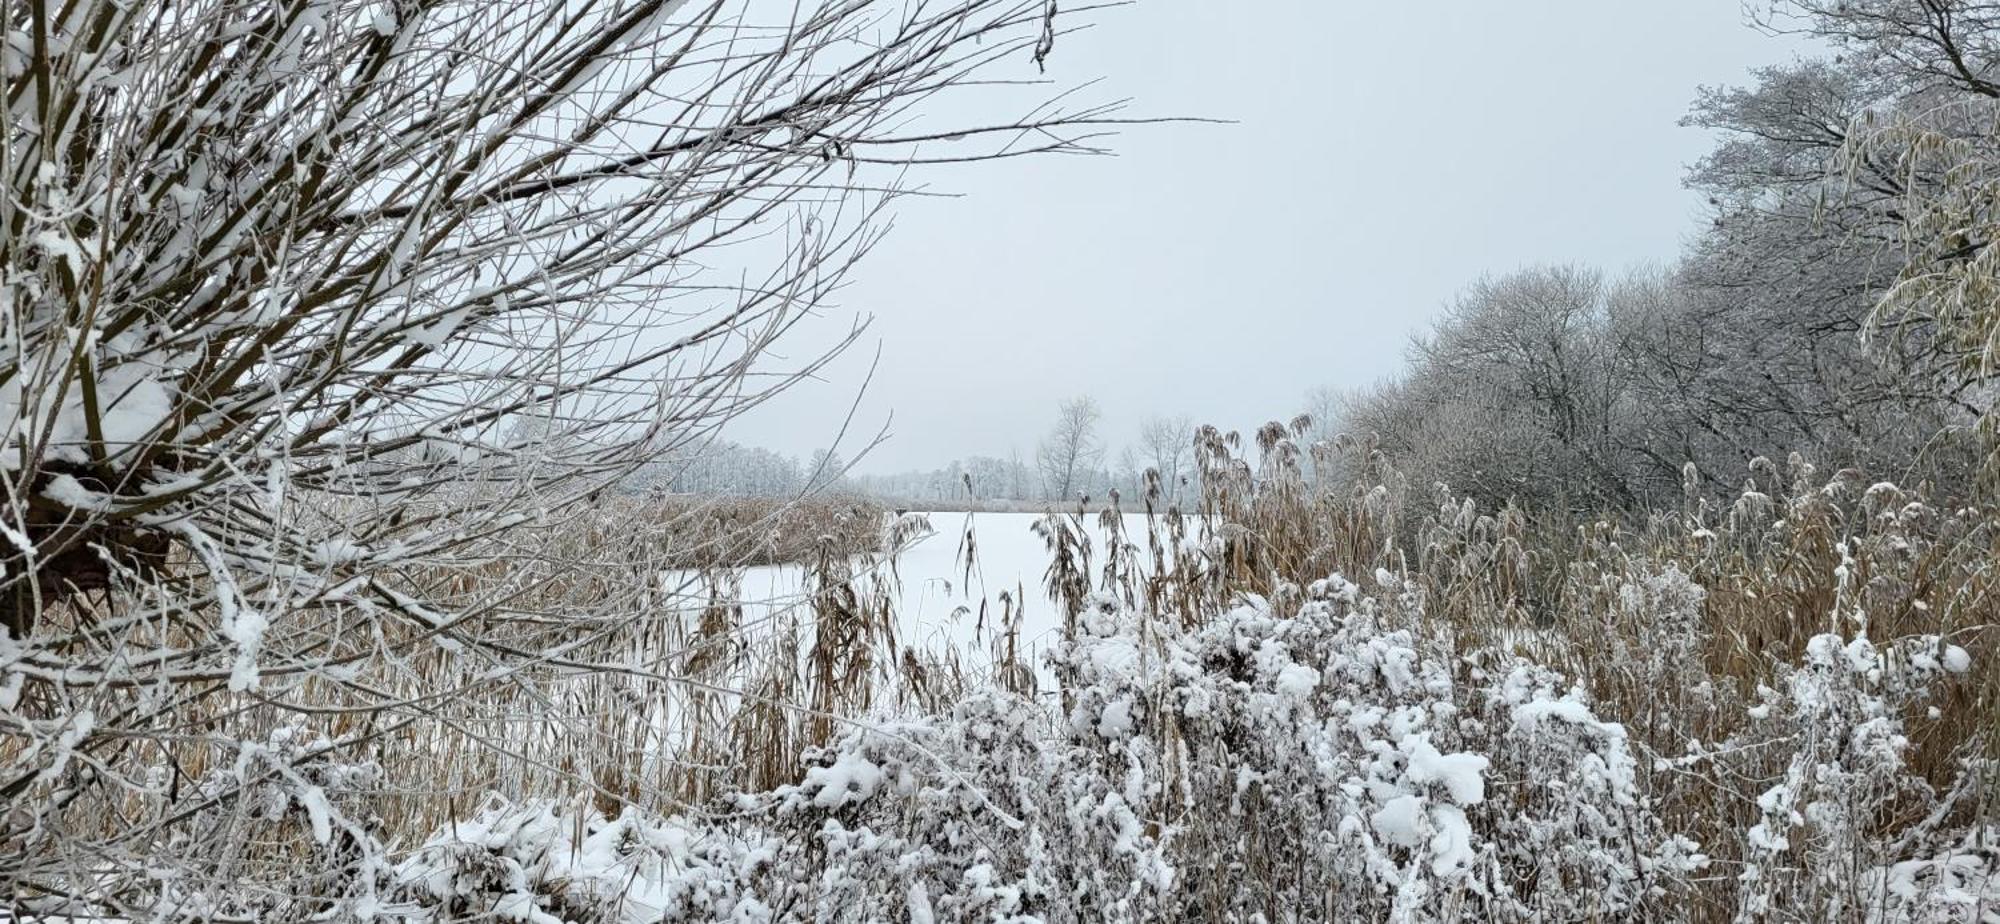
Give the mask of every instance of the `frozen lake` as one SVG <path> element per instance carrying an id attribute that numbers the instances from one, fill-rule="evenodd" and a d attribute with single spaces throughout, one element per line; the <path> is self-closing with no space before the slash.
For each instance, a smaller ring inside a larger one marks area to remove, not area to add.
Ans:
<path id="1" fill-rule="evenodd" d="M 1043 589 L 1049 558 L 1046 543 L 1031 527 L 1043 515 L 1028 513 L 926 513 L 933 531 L 904 550 L 896 562 L 898 641 L 903 646 L 929 652 L 956 651 L 966 662 L 983 663 L 990 658 L 987 647 L 1002 614 L 1001 594 L 1011 595 L 1020 618 L 1019 646 L 1023 657 L 1040 671 L 1040 652 L 1061 638 L 1061 614 Z M 803 569 L 795 564 L 746 569 L 743 576 L 744 625 L 769 625 L 793 616 L 801 601 Z M 1103 563 L 1106 537 L 1095 513 L 1085 518 L 1090 537 L 1093 584 Z M 1125 514 L 1123 526 L 1130 541 L 1139 542 L 1144 557 L 1146 520 L 1143 514 Z M 976 539 L 973 566 L 968 580 L 962 547 L 968 523 Z M 987 615 L 984 634 L 979 631 L 982 605 Z"/>

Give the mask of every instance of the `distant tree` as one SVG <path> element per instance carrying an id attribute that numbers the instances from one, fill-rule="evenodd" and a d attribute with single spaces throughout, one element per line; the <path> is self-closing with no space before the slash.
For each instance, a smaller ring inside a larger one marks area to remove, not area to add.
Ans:
<path id="1" fill-rule="evenodd" d="M 1104 455 L 1104 448 L 1097 431 L 1102 414 L 1093 398 L 1082 396 L 1064 402 L 1060 407 L 1056 423 L 1037 447 L 1037 462 L 1047 500 L 1072 501 L 1078 493 L 1088 489 L 1093 473 Z"/>
<path id="2" fill-rule="evenodd" d="M 1116 456 L 1115 461 L 1103 474 L 1103 488 L 1118 490 L 1125 501 L 1130 502 L 1138 499 L 1143 490 L 1143 474 L 1147 467 L 1135 445 L 1128 444 L 1121 447 Z"/>
<path id="3" fill-rule="evenodd" d="M 806 488 L 796 458 L 758 447 L 748 447 L 721 440 L 686 450 L 685 455 L 661 459 L 644 467 L 633 483 L 642 486 L 659 486 L 674 493 L 776 497 L 796 496 Z"/>
<path id="4" fill-rule="evenodd" d="M 1194 426 L 1191 419 L 1185 416 L 1170 417 L 1154 416 L 1143 422 L 1140 429 L 1140 444 L 1151 466 L 1159 475 L 1163 495 L 1168 503 L 1179 503 L 1184 499 L 1182 483 L 1190 467 Z"/>
<path id="5" fill-rule="evenodd" d="M 1022 470 L 1018 460 L 981 456 L 976 456 L 965 460 L 965 470 L 972 480 L 972 490 L 975 497 L 983 499 L 1004 499 L 1025 500 L 1030 499 L 1029 479 Z"/>
<path id="6" fill-rule="evenodd" d="M 1437 481 L 1496 503 L 1512 499 L 1528 504 L 1594 511 L 1632 508 L 1638 502 L 1626 449 L 1625 394 L 1618 347 L 1609 333 L 1606 287 L 1597 273 L 1568 266 L 1528 270 L 1476 283 L 1450 305 L 1432 333 L 1413 344 L 1410 370 L 1400 383 L 1379 389 L 1354 409 L 1354 424 L 1377 435 L 1392 459 L 1423 481 Z"/>
<path id="7" fill-rule="evenodd" d="M 1021 500 L 1029 500 L 1035 480 L 1027 465 L 1021 458 L 1018 448 L 1011 447 L 1007 464 L 1009 491 L 1008 497 Z"/>
<path id="8" fill-rule="evenodd" d="M 1314 441 L 1329 440 L 1342 431 L 1346 405 L 1350 402 L 1348 394 L 1341 389 L 1331 386 L 1317 386 L 1306 392 L 1302 414 L 1310 418 L 1309 439 Z"/>
<path id="9" fill-rule="evenodd" d="M 809 492 L 824 492 L 844 489 L 848 485 L 847 463 L 836 449 L 824 448 L 815 451 L 804 469 L 806 481 L 805 489 Z"/>

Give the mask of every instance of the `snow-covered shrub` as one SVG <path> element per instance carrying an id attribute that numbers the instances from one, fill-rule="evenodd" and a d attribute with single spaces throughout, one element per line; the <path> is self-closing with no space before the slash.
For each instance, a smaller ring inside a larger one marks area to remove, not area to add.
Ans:
<path id="1" fill-rule="evenodd" d="M 1656 894 L 1655 870 L 1679 872 L 1700 863 L 1691 844 L 1665 834 L 1634 780 L 1635 762 L 1619 725 L 1597 721 L 1583 692 L 1566 687 L 1559 674 L 1514 658 L 1497 670 L 1476 668 L 1415 628 L 1389 629 L 1390 610 L 1338 577 L 1313 585 L 1311 598 L 1293 618 L 1277 618 L 1259 604 L 1241 607 L 1175 643 L 1169 683 L 1175 746 L 1187 754 L 1180 787 L 1190 822 L 1174 836 L 1189 858 L 1244 872 L 1246 878 L 1208 882 L 1197 901 L 1220 918 L 1248 920 L 1263 907 L 1309 908 L 1322 919 L 1452 920 L 1461 918 L 1567 920 L 1634 911 Z M 1227 819 L 1195 808 L 1229 805 Z"/>
<path id="2" fill-rule="evenodd" d="M 1810 908 L 1830 921 L 1854 917 L 1877 905 L 1862 886 L 1869 870 L 1904 862 L 1894 852 L 1944 836 L 1952 801 L 1907 765 L 1913 749 L 1907 726 L 1910 717 L 1928 712 L 1934 685 L 1970 668 L 1967 652 L 1934 636 L 1910 637 L 1879 645 L 1864 636 L 1846 637 L 1829 633 L 1810 638 L 1800 663 L 1780 667 L 1775 685 L 1759 689 L 1761 702 L 1749 709 L 1752 722 L 1743 732 L 1681 760 L 1720 777 L 1767 781 L 1754 797 L 1754 813 L 1742 836 L 1739 911 L 1747 917 L 1765 916 L 1777 908 Z"/>
<path id="3" fill-rule="evenodd" d="M 430 922 L 488 913 L 515 920 L 601 922 L 819 920 L 824 921 L 973 921 L 1158 920 L 1175 881 L 1163 845 L 1125 798 L 1146 772 L 1114 773 L 1056 733 L 1048 710 L 1009 694 L 970 696 L 949 714 L 927 721 L 857 729 L 813 759 L 797 784 L 731 798 L 718 811 L 659 819 L 630 810 L 609 821 L 592 810 L 496 802 L 474 818 L 443 828 L 394 870 L 395 919 Z"/>
<path id="4" fill-rule="evenodd" d="M 2000 830 L 1984 825 L 1969 831 L 1931 856 L 1900 861 L 1866 871 L 1859 890 L 1864 902 L 1862 908 L 1871 924 L 1987 924 L 2000 919 L 2000 851 L 1994 846 L 2000 842 Z"/>
<path id="5" fill-rule="evenodd" d="M 209 862 L 207 872 L 192 876 L 167 866 L 153 870 L 163 907 L 174 909 L 167 919 L 198 920 L 237 918 L 269 919 L 320 913 L 372 903 L 389 865 L 380 810 L 389 785 L 385 769 L 373 760 L 355 757 L 355 741 L 329 735 L 297 718 L 272 728 L 261 740 L 235 741 L 213 751 L 215 763 L 196 779 L 177 784 L 171 768 L 162 766 L 146 781 L 148 789 L 130 807 L 134 821 L 156 825 L 163 816 L 171 822 L 164 849 Z M 189 798 L 177 803 L 171 795 L 184 788 Z"/>
<path id="6" fill-rule="evenodd" d="M 1506 868 L 1516 873 L 1516 912 L 1534 920 L 1585 920 L 1599 914 L 1628 914 L 1684 891 L 1687 877 L 1707 865 L 1699 845 L 1684 834 L 1667 830 L 1642 782 L 1642 768 L 1624 724 L 1600 720 L 1587 693 L 1548 668 L 1516 658 L 1497 671 L 1482 671 L 1484 706 L 1477 714 L 1491 732 L 1489 751 L 1496 764 L 1517 775 L 1495 785 L 1486 815 Z"/>
<path id="7" fill-rule="evenodd" d="M 1666 836 L 1631 778 L 1635 764 L 1618 726 L 1595 719 L 1586 698 L 1551 671 L 1516 661 L 1493 673 L 1466 666 L 1411 630 L 1383 628 L 1376 603 L 1339 578 L 1316 584 L 1295 617 L 1281 617 L 1254 600 L 1189 633 L 1153 624 L 1109 597 L 1091 597 L 1080 616 L 1081 634 L 1051 655 L 1066 692 L 1036 701 L 994 691 L 973 692 L 939 717 L 859 725 L 811 759 L 796 783 L 727 799 L 719 811 L 664 820 L 500 803 L 437 834 L 395 869 L 394 894 L 411 921 L 483 911 L 524 920 L 637 921 L 635 908 L 670 920 L 1035 921 L 1269 920 L 1274 907 L 1299 920 L 1578 920 L 1637 911 L 1701 859 L 1684 839 Z"/>
<path id="8" fill-rule="evenodd" d="M 1093 909 L 1104 920 L 1156 919 L 1176 879 L 1148 810 L 1158 783 L 1157 760 L 1146 752 L 1062 732 L 1047 707 L 996 691 L 972 695 L 935 721 L 856 731 L 814 762 L 799 784 L 738 800 L 738 808 L 758 807 L 773 821 L 813 844 L 821 857 L 809 892 L 816 919 L 865 920 L 928 909 L 939 921 L 1071 920 L 1072 909 Z"/>
<path id="9" fill-rule="evenodd" d="M 473 816 L 437 832 L 390 871 L 383 899 L 352 907 L 354 917 L 411 924 L 488 919 L 546 924 L 650 924 L 662 921 L 773 921 L 773 911 L 755 897 L 754 881 L 779 853 L 777 842 L 709 821 L 657 817 L 629 808 L 611 819 L 586 806 L 565 806 L 546 801 L 517 804 L 495 798 Z"/>
<path id="10" fill-rule="evenodd" d="M 1647 751 L 1578 682 L 1527 658 L 1497 650 L 1455 652 L 1448 636 L 1426 632 L 1414 595 L 1375 599 L 1338 577 L 1313 584 L 1295 615 L 1282 616 L 1255 599 L 1190 630 L 1097 595 L 1081 608 L 1078 636 L 1050 655 L 1064 688 L 1060 703 L 972 697 L 951 715 L 884 733 L 856 732 L 793 786 L 756 801 L 825 845 L 821 886 L 842 896 L 814 914 L 838 921 L 846 907 L 893 915 L 919 890 L 925 907 L 957 919 L 1120 920 L 1270 920 L 1274 907 L 1307 919 L 1587 921 L 1614 918 L 1684 919 L 1713 881 L 1738 881 L 1743 913 L 1756 917 L 1780 902 L 1807 901 L 1834 917 L 1857 912 L 1868 869 L 1893 867 L 1892 842 L 1928 843 L 1945 830 L 1879 829 L 1884 810 L 1945 804 L 1899 762 L 1907 745 L 1897 716 L 1922 704 L 1930 685 L 1967 669 L 1967 653 L 1933 636 L 1882 645 L 1822 637 L 1756 714 L 1767 735 L 1693 747 L 1695 756 L 1666 761 Z M 1740 807 L 1748 817 L 1714 846 L 1715 827 L 1675 829 L 1660 799 L 1685 799 L 1689 785 L 1711 794 L 1773 766 L 1810 786 L 1772 785 Z M 1692 629 L 1702 590 L 1669 568 L 1640 576 L 1617 598 L 1627 619 L 1655 618 L 1662 645 Z M 1651 661 L 1660 680 L 1701 671 L 1669 648 Z M 1717 848 L 1733 860 L 1721 872 L 1709 855 Z"/>

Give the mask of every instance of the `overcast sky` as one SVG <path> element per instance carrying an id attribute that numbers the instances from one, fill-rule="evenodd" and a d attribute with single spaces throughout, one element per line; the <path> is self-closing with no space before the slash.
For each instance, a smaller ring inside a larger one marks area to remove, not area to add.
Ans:
<path id="1" fill-rule="evenodd" d="M 1151 0 L 1097 14 L 1096 27 L 1058 43 L 1048 74 L 1063 87 L 1101 76 L 1089 99 L 1133 98 L 1132 114 L 1198 115 L 1234 120 L 1235 124 L 1138 127 L 1113 140 L 1117 156 L 1035 158 L 922 173 L 926 187 L 954 198 L 903 201 L 892 234 L 866 261 L 825 322 L 827 336 L 859 315 L 874 318 L 867 339 L 819 382 L 808 383 L 736 424 L 724 437 L 802 455 L 831 441 L 879 347 L 880 363 L 854 425 L 869 434 L 888 422 L 891 437 L 856 467 L 873 472 L 935 467 L 967 455 L 1031 454 L 1063 398 L 1090 393 L 1103 406 L 1111 450 L 1132 441 L 1144 416 L 1171 413 L 1241 429 L 1298 412 L 1310 387 L 1364 385 L 1396 371 L 1406 343 L 1458 289 L 1478 277 L 1536 263 L 1577 262 L 1612 269 L 1669 261 L 1702 219 L 1701 201 L 1681 185 L 1685 169 L 1710 146 L 1708 135 L 1676 124 L 1700 85 L 1743 83 L 1749 68 L 1798 55 L 1802 46 L 1749 28 L 1738 0 L 1436 0 L 1426 3 L 1290 0 L 1225 3 Z"/>

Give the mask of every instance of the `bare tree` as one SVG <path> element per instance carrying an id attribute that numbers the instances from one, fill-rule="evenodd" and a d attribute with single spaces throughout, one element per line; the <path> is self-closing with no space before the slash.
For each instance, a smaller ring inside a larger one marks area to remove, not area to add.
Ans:
<path id="1" fill-rule="evenodd" d="M 1136 497 L 1143 492 L 1145 466 L 1136 446 L 1128 444 L 1120 447 L 1113 464 L 1103 472 L 1104 484 L 1107 490 L 1117 490 L 1126 498 Z"/>
<path id="2" fill-rule="evenodd" d="M 1728 473 L 1719 487 L 1733 489 L 1746 461 L 1798 451 L 1826 465 L 1861 468 L 1901 480 L 1952 480 L 1950 464 L 1910 471 L 1918 460 L 1943 461 L 1928 448 L 1956 401 L 1942 373 L 1948 363 L 1926 323 L 1903 324 L 1901 335 L 1871 351 L 1863 340 L 1871 313 L 1917 248 L 1898 242 L 1910 192 L 1935 187 L 1943 172 L 1934 164 L 1884 148 L 1849 157 L 1860 138 L 1880 136 L 1869 126 L 1901 125 L 1914 113 L 1929 117 L 1953 111 L 1941 87 L 1903 67 L 1856 54 L 1758 69 L 1750 87 L 1703 91 L 1686 122 L 1722 132 L 1722 141 L 1690 174 L 1691 185 L 1709 195 L 1716 217 L 1650 300 L 1656 309 L 1634 315 L 1649 322 L 1631 327 L 1650 406 L 1663 424 L 1651 452 L 1697 461 L 1703 471 Z M 1847 13 L 1867 19 L 1904 3 L 1839 4 Z"/>
<path id="3" fill-rule="evenodd" d="M 916 107 L 994 65 L 1040 63 L 1061 28 L 1045 0 L 749 5 L 721 0 L 274 2 L 270 0 L 4 0 L 5 151 L 0 164 L 0 353 L 0 486 L 0 894 L 48 896 L 63 907 L 150 921 L 157 901 L 248 919 L 335 918 L 370 895 L 382 855 L 364 822 L 329 809 L 318 767 L 378 752 L 388 734 L 419 740 L 445 706 L 507 714 L 535 677 L 587 671 L 579 645 L 649 612 L 644 564 L 618 563 L 587 603 L 540 612 L 534 601 L 593 566 L 580 560 L 517 586 L 480 587 L 476 576 L 551 544 L 512 538 L 560 516 L 651 457 L 707 439 L 716 426 L 818 368 L 842 343 L 781 368 L 761 361 L 868 251 L 903 171 L 924 163 L 1083 150 L 1107 111 L 1045 108 L 1001 124 L 931 124 Z M 247 859 L 250 793 L 309 808 L 324 870 Z M 236 888 L 270 875 L 288 878 L 263 907 L 194 899 L 188 888 Z M 289 751 L 269 745 L 274 727 L 339 719 L 319 746 Z M 438 675 L 452 685 L 425 694 L 410 683 Z"/>
<path id="4" fill-rule="evenodd" d="M 849 463 L 845 461 L 837 450 L 832 448 L 816 449 L 805 467 L 806 491 L 811 492 L 830 492 L 842 490 L 848 483 L 848 473 Z"/>
<path id="5" fill-rule="evenodd" d="M 1180 504 L 1183 499 L 1183 481 L 1188 472 L 1191 457 L 1194 426 L 1191 419 L 1185 416 L 1168 417 L 1156 416 L 1143 421 L 1140 430 L 1141 445 L 1153 468 L 1159 475 L 1162 492 L 1169 503 Z"/>
<path id="6" fill-rule="evenodd" d="M 1850 209 L 1871 207 L 1880 224 L 1893 228 L 1880 245 L 1895 258 L 1885 262 L 1897 271 L 1891 283 L 1869 291 L 1877 296 L 1864 328 L 1877 355 L 1900 361 L 1913 354 L 1936 361 L 1914 385 L 1948 400 L 1952 424 L 1972 423 L 1985 436 L 1983 473 L 2000 477 L 2000 404 L 1995 401 L 1994 379 L 2000 376 L 2000 312 L 1993 293 L 2000 284 L 2000 214 L 1993 204 L 2000 191 L 2000 133 L 1993 128 L 2000 115 L 2000 9 L 1989 3 L 1902 0 L 1832 3 L 1821 0 L 1792 0 L 1774 5 L 1805 23 L 1807 31 L 1841 48 L 1852 69 L 1877 75 L 1881 87 L 1864 118 L 1856 118 L 1828 172 L 1865 180 L 1842 185 L 1836 202 Z"/>
<path id="7" fill-rule="evenodd" d="M 1007 464 L 1008 477 L 1007 482 L 1010 498 L 1018 500 L 1029 499 L 1032 488 L 1032 477 L 1026 464 L 1022 461 L 1018 448 L 1010 446 Z"/>
<path id="8" fill-rule="evenodd" d="M 1341 430 L 1349 397 L 1342 389 L 1331 386 L 1316 386 L 1308 391 L 1305 396 L 1303 413 L 1310 421 L 1309 433 L 1313 440 L 1329 440 L 1335 437 Z"/>
<path id="9" fill-rule="evenodd" d="M 1626 399 L 1617 343 L 1610 337 L 1604 283 L 1594 271 L 1558 267 L 1528 270 L 1477 283 L 1450 305 L 1433 333 L 1413 344 L 1411 369 L 1402 382 L 1378 390 L 1353 410 L 1356 426 L 1379 436 L 1391 456 L 1425 482 L 1442 481 L 1461 491 L 1498 503 L 1513 498 L 1536 507 L 1563 506 L 1595 511 L 1633 508 L 1638 498 L 1631 481 L 1621 409 Z"/>
<path id="10" fill-rule="evenodd" d="M 1047 499 L 1061 501 L 1073 500 L 1078 492 L 1087 490 L 1089 479 L 1101 461 L 1105 450 L 1097 431 L 1102 412 L 1090 396 L 1080 396 L 1061 404 L 1056 423 L 1037 448 L 1037 461 Z"/>

